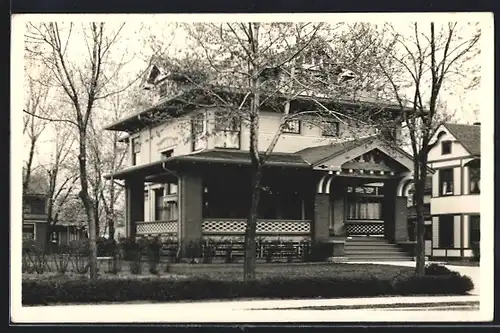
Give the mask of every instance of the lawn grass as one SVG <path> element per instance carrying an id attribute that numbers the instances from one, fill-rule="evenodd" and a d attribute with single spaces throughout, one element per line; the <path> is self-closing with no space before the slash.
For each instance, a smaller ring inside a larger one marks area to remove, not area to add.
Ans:
<path id="1" fill-rule="evenodd" d="M 411 267 L 403 267 L 379 264 L 358 264 L 336 263 L 300 264 L 283 264 L 265 264 L 257 265 L 256 272 L 256 278 L 260 279 L 282 277 L 292 277 L 296 278 L 309 277 L 344 277 L 355 278 L 371 276 L 377 278 L 392 278 L 401 273 L 411 273 L 415 269 Z M 172 265 L 171 272 L 175 274 L 204 277 L 212 279 L 233 280 L 243 280 L 243 269 L 242 265 L 219 265 L 212 267 L 205 265 L 198 267 L 195 265 Z"/>
<path id="2" fill-rule="evenodd" d="M 256 273 L 257 279 L 288 277 L 302 278 L 311 277 L 341 277 L 358 278 L 365 277 L 386 278 L 390 279 L 401 273 L 410 273 L 414 271 L 414 268 L 380 264 L 358 264 L 336 263 L 296 263 L 292 264 L 282 263 L 265 264 L 257 264 Z M 135 275 L 130 272 L 130 267 L 129 262 L 122 262 L 121 270 L 118 274 L 105 273 L 106 269 L 102 266 L 100 278 L 111 279 L 116 279 L 133 278 L 140 279 L 149 278 L 172 279 L 195 277 L 205 278 L 219 280 L 243 280 L 243 265 L 239 263 L 237 264 L 169 264 L 169 270 L 166 271 L 166 263 L 160 264 L 158 268 L 159 274 L 155 275 L 149 273 L 147 263 L 143 263 L 142 273 L 139 275 Z M 23 273 L 23 280 L 48 279 L 52 279 L 69 280 L 86 278 L 88 274 L 83 275 L 72 272 L 68 272 L 62 275 L 55 272 L 47 272 L 43 274 L 29 273 Z"/>

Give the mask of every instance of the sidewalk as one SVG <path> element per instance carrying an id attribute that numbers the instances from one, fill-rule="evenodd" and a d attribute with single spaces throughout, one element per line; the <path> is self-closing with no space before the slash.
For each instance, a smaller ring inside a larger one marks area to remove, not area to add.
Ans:
<path id="1" fill-rule="evenodd" d="M 142 303 L 106 305 L 75 305 L 32 307 L 22 309 L 24 319 L 28 318 L 33 322 L 113 322 L 178 322 L 221 322 L 323 322 L 358 322 L 381 321 L 401 322 L 412 321 L 476 321 L 485 320 L 484 314 L 477 310 L 479 300 L 479 296 L 442 296 L 440 297 L 394 297 L 323 299 L 273 300 L 213 301 L 201 302 L 163 303 Z M 418 306 L 427 303 L 433 303 L 432 306 Z"/>

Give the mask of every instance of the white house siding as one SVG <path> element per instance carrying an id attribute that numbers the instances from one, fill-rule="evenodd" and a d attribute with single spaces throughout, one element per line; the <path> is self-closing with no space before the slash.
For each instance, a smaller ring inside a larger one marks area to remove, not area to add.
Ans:
<path id="1" fill-rule="evenodd" d="M 374 130 L 366 128 L 357 128 L 354 132 L 347 126 L 341 123 L 339 125 L 339 137 L 327 137 L 322 135 L 322 128 L 301 120 L 301 130 L 300 134 L 284 133 L 280 136 L 279 140 L 274 150 L 276 152 L 281 152 L 292 153 L 308 147 L 323 145 L 366 135 L 374 134 Z M 281 115 L 277 113 L 263 111 L 260 116 L 259 141 L 259 150 L 266 150 L 279 127 L 281 120 Z M 242 150 L 249 150 L 250 138 L 248 126 L 242 126 L 241 147 Z"/>
<path id="2" fill-rule="evenodd" d="M 141 148 L 137 165 L 144 164 L 160 160 L 162 152 L 173 148 L 173 156 L 185 155 L 191 153 L 191 148 L 190 133 L 191 129 L 189 117 L 182 117 L 170 122 L 166 122 L 154 127 L 145 129 L 138 133 L 131 136 L 129 143 L 129 151 L 132 152 L 132 139 L 139 137 L 140 138 Z M 130 155 L 129 162 L 132 163 L 132 154 Z"/>
<path id="3" fill-rule="evenodd" d="M 433 248 L 438 248 L 439 246 L 439 219 L 437 216 L 433 216 L 435 217 L 432 217 L 432 238 Z"/>
<path id="4" fill-rule="evenodd" d="M 464 248 L 468 248 L 470 247 L 469 240 L 469 230 L 470 226 L 469 219 L 469 215 L 464 215 L 463 218 L 463 231 L 462 229 L 463 235 L 463 243 Z"/>
<path id="5" fill-rule="evenodd" d="M 480 195 L 462 195 L 460 196 L 455 196 L 435 197 L 431 198 L 431 215 L 448 214 L 457 214 L 476 213 L 480 212 Z"/>
<path id="6" fill-rule="evenodd" d="M 442 160 L 448 160 L 451 158 L 456 158 L 458 159 L 462 157 L 467 157 L 471 154 L 458 142 L 456 140 L 448 131 L 445 127 L 441 127 L 436 133 L 443 131 L 447 133 L 441 137 L 438 144 L 430 151 L 429 150 L 428 159 L 429 162 L 434 162 Z M 452 141 L 451 150 L 451 154 L 441 155 L 441 141 Z"/>
<path id="7" fill-rule="evenodd" d="M 470 192 L 469 172 L 469 167 L 465 166 L 463 168 L 463 194 L 469 194 Z"/>
<path id="8" fill-rule="evenodd" d="M 461 167 L 455 167 L 453 170 L 454 191 L 454 195 L 460 195 L 461 193 L 462 175 Z"/>
<path id="9" fill-rule="evenodd" d="M 461 216 L 459 215 L 455 215 L 454 218 L 454 248 L 461 248 Z"/>

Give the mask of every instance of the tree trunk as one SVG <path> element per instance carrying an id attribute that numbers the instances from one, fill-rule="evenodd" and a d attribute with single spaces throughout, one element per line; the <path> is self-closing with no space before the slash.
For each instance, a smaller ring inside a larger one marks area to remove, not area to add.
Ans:
<path id="1" fill-rule="evenodd" d="M 89 226 L 88 234 L 89 238 L 89 248 L 90 252 L 89 257 L 90 279 L 97 279 L 97 257 L 96 234 L 96 220 L 94 215 L 93 204 L 88 192 L 88 182 L 86 164 L 86 135 L 85 131 L 80 131 L 79 160 L 79 165 L 81 189 L 79 195 L 85 208 Z"/>
<path id="2" fill-rule="evenodd" d="M 259 163 L 254 169 L 252 185 L 251 203 L 249 215 L 248 215 L 245 233 L 245 247 L 244 270 L 244 281 L 254 280 L 256 276 L 255 272 L 256 268 L 256 236 L 257 218 L 261 187 L 262 171 L 262 165 Z"/>
<path id="3" fill-rule="evenodd" d="M 108 231 L 109 239 L 114 239 L 115 229 L 114 225 L 114 221 L 113 218 L 108 218 L 108 223 L 107 221 L 108 227 Z"/>
<path id="4" fill-rule="evenodd" d="M 28 159 L 26 166 L 26 169 L 23 181 L 23 188 L 22 186 L 23 193 L 26 193 L 29 187 L 30 180 L 31 176 L 31 172 L 34 154 L 35 146 L 36 144 L 36 140 L 32 139 L 31 138 L 30 149 Z"/>
<path id="5" fill-rule="evenodd" d="M 416 223 L 416 268 L 415 273 L 418 275 L 425 275 L 425 240 L 424 235 L 425 229 L 424 206 L 424 196 L 426 179 L 427 175 L 426 164 L 427 162 L 425 156 L 419 156 L 417 165 L 415 184 Z"/>

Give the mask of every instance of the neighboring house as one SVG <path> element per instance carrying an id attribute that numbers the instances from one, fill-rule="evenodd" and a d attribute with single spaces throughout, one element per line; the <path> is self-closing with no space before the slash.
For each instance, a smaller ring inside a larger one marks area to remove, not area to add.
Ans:
<path id="1" fill-rule="evenodd" d="M 37 247 L 42 248 L 47 244 L 47 199 L 45 194 L 35 193 L 27 193 L 23 195 L 22 235 L 24 240 L 34 240 Z"/>
<path id="2" fill-rule="evenodd" d="M 49 236 L 48 228 L 47 195 L 40 193 L 25 193 L 23 196 L 23 233 L 22 231 L 23 240 L 29 239 L 35 241 L 35 246 L 41 249 L 45 248 L 49 243 L 60 246 L 63 245 L 68 245 L 70 241 L 84 238 L 84 232 L 77 224 L 69 222 L 61 222 L 51 227 Z"/>
<path id="3" fill-rule="evenodd" d="M 129 133 L 124 141 L 129 144 L 130 158 L 128 167 L 105 177 L 124 181 L 126 190 L 126 223 L 125 234 L 130 237 L 156 235 L 179 238 L 184 244 L 205 237 L 216 239 L 243 239 L 249 207 L 251 182 L 248 125 L 245 121 L 228 122 L 218 117 L 218 110 L 195 107 L 179 111 L 177 98 L 163 101 L 158 105 L 110 125 L 105 129 Z M 342 244 L 355 236 L 369 236 L 392 243 L 407 243 L 408 239 L 406 186 L 411 178 L 413 163 L 410 155 L 369 128 L 357 128 L 356 139 L 343 123 L 333 118 L 325 120 L 329 126 L 320 127 L 298 119 L 289 123 L 267 163 L 264 175 L 257 230 L 258 237 L 270 239 L 330 241 L 334 240 Z M 281 115 L 264 108 L 260 113 L 259 149 L 264 151 L 278 128 Z M 311 108 L 310 100 L 298 98 L 294 103 L 293 108 Z M 398 106 L 387 105 L 385 109 L 397 115 Z M 162 114 L 170 116 L 159 122 L 157 116 Z M 151 72 L 152 82 L 159 71 Z"/>
<path id="4" fill-rule="evenodd" d="M 436 171 L 432 179 L 432 195 L 430 201 L 430 213 L 432 217 L 432 251 L 431 256 L 435 258 L 469 258 L 474 256 L 473 248 L 479 244 L 480 238 L 480 158 L 481 154 L 480 143 L 480 124 L 469 125 L 445 123 L 437 129 L 433 139 L 439 141 L 430 151 L 428 155 L 429 166 Z"/>

